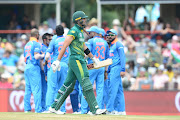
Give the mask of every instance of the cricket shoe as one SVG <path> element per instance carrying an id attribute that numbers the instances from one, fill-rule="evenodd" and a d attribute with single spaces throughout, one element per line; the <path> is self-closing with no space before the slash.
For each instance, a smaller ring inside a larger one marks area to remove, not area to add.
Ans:
<path id="1" fill-rule="evenodd" d="M 124 111 L 122 112 L 118 112 L 120 116 L 121 115 L 126 115 L 126 112 Z"/>
<path id="2" fill-rule="evenodd" d="M 97 109 L 95 115 L 107 114 L 106 113 L 106 111 L 108 110 L 104 109 Z"/>
<path id="3" fill-rule="evenodd" d="M 61 111 L 56 111 L 54 108 L 50 107 L 49 110 L 51 113 L 59 114 L 60 115 L 64 115 L 66 113 Z"/>
<path id="4" fill-rule="evenodd" d="M 23 113 L 31 113 L 31 111 L 26 111 Z"/>
<path id="5" fill-rule="evenodd" d="M 71 114 L 81 114 L 81 112 L 74 112 Z"/>
<path id="6" fill-rule="evenodd" d="M 106 115 L 115 115 L 114 111 L 111 112 L 107 111 L 106 110 Z"/>

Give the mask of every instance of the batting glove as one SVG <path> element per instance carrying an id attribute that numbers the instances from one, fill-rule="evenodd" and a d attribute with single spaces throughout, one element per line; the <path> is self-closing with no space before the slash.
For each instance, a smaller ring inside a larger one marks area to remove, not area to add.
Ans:
<path id="1" fill-rule="evenodd" d="M 60 71 L 60 62 L 61 61 L 57 60 L 53 62 L 51 66 L 53 71 L 54 72 L 58 71 L 56 70 Z"/>
<path id="2" fill-rule="evenodd" d="M 94 57 L 91 58 L 93 62 L 94 62 L 97 66 L 99 62 L 100 62 L 98 58 Z"/>

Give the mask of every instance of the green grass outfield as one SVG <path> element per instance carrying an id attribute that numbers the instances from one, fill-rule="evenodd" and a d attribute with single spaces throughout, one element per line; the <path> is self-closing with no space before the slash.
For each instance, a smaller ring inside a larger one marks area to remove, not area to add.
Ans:
<path id="1" fill-rule="evenodd" d="M 139 116 L 131 115 L 123 116 L 107 115 L 100 115 L 96 116 L 86 115 L 81 115 L 67 114 L 63 115 L 49 114 L 35 113 L 31 113 L 15 112 L 0 112 L 0 120 L 180 120 L 180 116 L 145 116 L 137 115 Z"/>

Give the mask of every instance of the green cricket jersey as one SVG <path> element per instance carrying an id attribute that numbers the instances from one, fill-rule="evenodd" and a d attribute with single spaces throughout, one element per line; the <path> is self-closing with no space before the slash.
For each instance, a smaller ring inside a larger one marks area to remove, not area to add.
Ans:
<path id="1" fill-rule="evenodd" d="M 69 31 L 67 35 L 68 36 L 73 36 L 74 39 L 69 46 L 71 55 L 77 54 L 76 55 L 78 54 L 84 56 L 84 41 L 85 43 L 83 32 L 83 27 L 82 29 L 79 25 L 75 24 Z"/>

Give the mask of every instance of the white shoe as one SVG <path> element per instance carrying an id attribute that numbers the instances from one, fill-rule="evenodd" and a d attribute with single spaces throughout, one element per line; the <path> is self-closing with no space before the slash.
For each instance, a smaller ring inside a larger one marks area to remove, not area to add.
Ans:
<path id="1" fill-rule="evenodd" d="M 95 115 L 93 113 L 89 111 L 87 114 L 90 115 Z"/>
<path id="2" fill-rule="evenodd" d="M 57 112 L 54 108 L 50 107 L 49 106 L 49 111 L 52 113 L 56 113 Z"/>
<path id="3" fill-rule="evenodd" d="M 81 114 L 81 112 L 74 112 L 71 114 Z"/>
<path id="4" fill-rule="evenodd" d="M 124 110 L 123 112 L 119 112 L 119 115 L 126 115 L 126 112 Z"/>
<path id="5" fill-rule="evenodd" d="M 105 109 L 97 109 L 95 114 L 98 115 L 105 114 L 107 110 Z"/>
<path id="6" fill-rule="evenodd" d="M 64 115 L 66 113 L 61 111 L 56 111 L 55 113 L 60 115 Z"/>
<path id="7" fill-rule="evenodd" d="M 52 113 L 52 112 L 48 110 L 49 111 L 45 111 L 41 113 Z"/>
<path id="8" fill-rule="evenodd" d="M 106 115 L 115 115 L 114 111 L 111 112 L 107 111 L 106 110 Z"/>
<path id="9" fill-rule="evenodd" d="M 117 111 L 113 111 L 111 112 L 115 115 L 119 115 L 119 112 Z"/>

